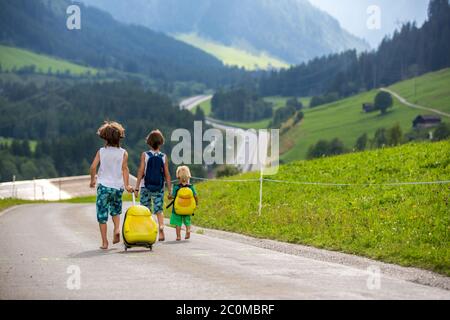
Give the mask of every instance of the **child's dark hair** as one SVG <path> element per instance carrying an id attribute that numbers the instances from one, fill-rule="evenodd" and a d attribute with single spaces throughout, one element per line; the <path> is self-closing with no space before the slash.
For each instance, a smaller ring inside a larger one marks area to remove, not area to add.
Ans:
<path id="1" fill-rule="evenodd" d="M 106 145 L 112 147 L 120 147 L 120 142 L 125 136 L 125 130 L 122 125 L 116 122 L 109 121 L 105 121 L 105 123 L 98 129 L 97 134 L 99 137 L 106 141 Z"/>
<path id="2" fill-rule="evenodd" d="M 156 150 L 158 149 L 164 144 L 165 140 L 163 135 L 160 130 L 153 130 L 147 137 L 147 143 L 152 149 Z"/>

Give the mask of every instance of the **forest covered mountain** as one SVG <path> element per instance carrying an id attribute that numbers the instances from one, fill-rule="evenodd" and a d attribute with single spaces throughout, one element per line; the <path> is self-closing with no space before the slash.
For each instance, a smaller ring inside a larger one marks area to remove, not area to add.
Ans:
<path id="1" fill-rule="evenodd" d="M 142 26 L 133 26 L 124 24 L 117 21 L 109 14 L 98 9 L 84 7 L 81 3 L 82 21 L 82 30 L 68 30 L 66 26 L 66 9 L 72 3 L 66 0 L 38 0 L 34 1 L 24 0 L 0 0 L 0 43 L 7 45 L 29 49 L 38 53 L 43 53 L 61 58 L 84 65 L 92 66 L 98 68 L 110 68 L 126 72 L 144 74 L 152 78 L 170 81 L 196 81 L 206 83 L 210 85 L 220 85 L 221 81 L 239 71 L 224 67 L 221 61 L 206 53 L 189 45 L 158 32 L 153 31 Z"/>
<path id="2" fill-rule="evenodd" d="M 429 5 L 427 21 L 420 27 L 413 23 L 406 23 L 391 36 L 384 39 L 377 50 L 358 54 L 354 51 L 349 51 L 339 54 L 317 58 L 308 63 L 268 74 L 259 82 L 260 94 L 266 96 L 274 95 L 295 96 L 301 96 L 326 95 L 325 100 L 334 100 L 378 87 L 385 86 L 432 71 L 436 71 L 450 66 L 450 5 L 448 0 L 431 0 Z"/>
<path id="3" fill-rule="evenodd" d="M 342 29 L 336 19 L 315 7 L 307 0 L 197 0 L 193 1 L 177 0 L 80 0 L 87 4 L 99 7 L 109 12 L 117 19 L 124 22 L 146 26 L 156 30 L 171 34 L 195 34 L 203 38 L 250 52 L 264 52 L 292 64 L 300 63 L 325 54 L 340 52 L 349 49 L 365 50 L 369 48 L 367 43 Z"/>

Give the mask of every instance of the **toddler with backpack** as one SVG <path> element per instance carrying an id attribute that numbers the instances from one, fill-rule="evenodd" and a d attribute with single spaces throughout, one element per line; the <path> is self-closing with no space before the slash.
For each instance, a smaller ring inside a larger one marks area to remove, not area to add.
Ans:
<path id="1" fill-rule="evenodd" d="M 159 227 L 159 241 L 165 241 L 164 228 L 164 216 L 163 212 L 164 198 L 164 190 L 165 184 L 167 184 L 169 195 L 172 191 L 171 179 L 169 171 L 169 158 L 163 153 L 160 150 L 164 143 L 164 138 L 162 134 L 159 130 L 155 130 L 148 135 L 147 140 L 150 150 L 142 154 L 140 164 L 137 175 L 137 180 L 135 194 L 137 197 L 140 189 L 140 204 L 150 209 L 152 213 L 157 215 Z"/>
<path id="2" fill-rule="evenodd" d="M 174 201 L 167 207 L 173 207 L 170 222 L 170 224 L 176 226 L 176 231 L 177 241 L 181 241 L 181 230 L 183 223 L 186 227 L 186 233 L 185 238 L 186 240 L 190 239 L 191 231 L 191 216 L 193 216 L 198 203 L 198 196 L 196 191 L 194 185 L 190 184 L 191 174 L 189 168 L 186 166 L 182 166 L 177 169 L 176 176 L 180 183 L 174 187 L 173 191 L 170 197 L 168 197 Z"/>

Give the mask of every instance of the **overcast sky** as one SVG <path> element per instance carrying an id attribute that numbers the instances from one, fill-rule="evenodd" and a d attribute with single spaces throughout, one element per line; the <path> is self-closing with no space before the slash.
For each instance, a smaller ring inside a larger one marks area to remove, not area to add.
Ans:
<path id="1" fill-rule="evenodd" d="M 399 22 L 416 21 L 419 26 L 426 20 L 427 14 L 427 9 L 429 0 L 308 0 L 314 5 L 329 13 L 337 19 L 345 29 L 356 35 L 365 39 L 369 42 L 371 46 L 375 48 L 381 41 L 385 35 L 393 33 Z M 367 26 L 367 21 L 369 17 L 367 10 L 370 5 L 375 5 L 380 8 L 381 18 L 381 29 L 377 30 L 370 30 Z"/>

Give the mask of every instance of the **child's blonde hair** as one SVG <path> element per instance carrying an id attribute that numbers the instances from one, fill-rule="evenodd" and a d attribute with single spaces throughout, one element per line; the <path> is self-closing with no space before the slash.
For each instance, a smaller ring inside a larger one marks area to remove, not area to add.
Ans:
<path id="1" fill-rule="evenodd" d="M 191 176 L 191 174 L 190 169 L 186 166 L 179 166 L 176 172 L 177 179 L 179 179 L 181 184 L 188 184 L 190 180 Z"/>

